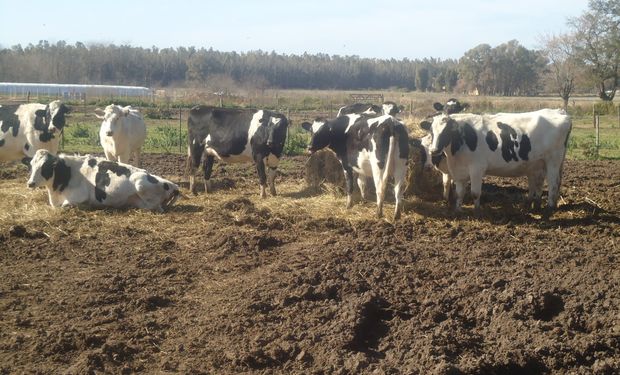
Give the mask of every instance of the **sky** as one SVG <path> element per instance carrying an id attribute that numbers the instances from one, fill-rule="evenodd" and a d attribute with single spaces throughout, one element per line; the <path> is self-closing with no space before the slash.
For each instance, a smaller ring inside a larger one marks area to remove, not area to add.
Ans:
<path id="1" fill-rule="evenodd" d="M 227 0 L 212 1 L 110 0 L 101 1 L 83 0 L 30 1 L 0 0 L 0 47 L 7 48 L 17 44 L 24 46 L 46 40 L 52 43 L 63 40 L 70 44 L 81 42 L 87 45 L 95 43 L 165 48 L 182 46 L 241 52 L 260 50 L 282 54 L 323 54 L 388 59 L 421 59 L 425 58 L 458 59 L 467 51 L 483 43 L 496 46 L 514 39 L 528 49 L 541 48 L 541 37 L 568 32 L 567 19 L 577 17 L 587 10 L 587 0 L 441 0 L 328 1 L 262 0 L 255 1 Z"/>

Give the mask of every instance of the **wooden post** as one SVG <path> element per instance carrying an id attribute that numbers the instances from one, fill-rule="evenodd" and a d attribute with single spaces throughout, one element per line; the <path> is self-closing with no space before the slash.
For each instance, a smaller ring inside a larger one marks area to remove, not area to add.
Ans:
<path id="1" fill-rule="evenodd" d="M 595 140 L 596 154 L 597 158 L 599 154 L 600 140 L 600 118 L 597 114 L 597 116 L 595 116 Z"/>
<path id="2" fill-rule="evenodd" d="M 182 110 L 183 109 L 179 108 L 179 153 L 183 152 L 182 151 L 181 146 L 182 148 Z"/>

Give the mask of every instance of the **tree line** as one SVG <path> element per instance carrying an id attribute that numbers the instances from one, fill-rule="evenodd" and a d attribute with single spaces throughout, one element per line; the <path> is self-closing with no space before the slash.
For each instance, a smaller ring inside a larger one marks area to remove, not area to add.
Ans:
<path id="1" fill-rule="evenodd" d="M 536 50 L 527 49 L 514 39 L 494 47 L 487 44 L 478 45 L 469 50 L 459 59 L 382 59 L 320 54 L 289 55 L 259 50 L 239 53 L 192 47 L 162 48 L 146 48 L 123 45 L 86 44 L 79 42 L 73 45 L 60 41 L 54 44 L 43 41 L 23 47 L 19 45 L 0 49 L 0 81 L 12 82 L 66 83 L 135 85 L 151 87 L 201 87 L 219 91 L 245 87 L 254 88 L 363 90 L 370 89 L 398 89 L 424 91 L 465 93 L 475 91 L 481 94 L 506 96 L 533 95 L 543 92 L 555 91 L 567 102 L 571 94 L 578 90 L 584 92 L 596 91 L 603 100 L 612 100 L 618 84 L 620 60 L 620 0 L 589 0 L 589 9 L 580 16 L 568 21 L 570 33 L 543 38 L 543 48 Z"/>

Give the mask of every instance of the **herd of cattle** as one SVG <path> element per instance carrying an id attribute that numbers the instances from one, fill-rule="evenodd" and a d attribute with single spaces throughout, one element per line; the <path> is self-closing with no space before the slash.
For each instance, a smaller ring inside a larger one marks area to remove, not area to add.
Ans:
<path id="1" fill-rule="evenodd" d="M 429 133 L 420 139 L 409 136 L 407 128 L 397 116 L 403 108 L 392 102 L 386 102 L 382 105 L 358 104 L 342 107 L 334 119 L 317 118 L 312 122 L 302 122 L 301 127 L 312 134 L 307 150 L 312 153 L 324 148 L 330 148 L 341 162 L 346 182 L 347 208 L 353 204 L 354 176 L 363 196 L 368 179 L 372 178 L 376 190 L 377 215 L 381 218 L 388 181 L 393 178 L 395 201 L 394 219 L 400 218 L 403 205 L 403 192 L 410 150 L 419 149 L 426 167 L 435 167 L 443 174 L 444 196 L 448 200 L 453 185 L 456 193 L 456 210 L 460 212 L 466 185 L 470 183 L 475 213 L 479 214 L 482 179 L 485 175 L 513 177 L 525 175 L 528 179 L 528 195 L 525 205 L 540 209 L 544 180 L 548 186 L 548 202 L 543 216 L 548 217 L 557 205 L 563 164 L 571 128 L 571 119 L 563 110 L 543 109 L 536 112 L 484 114 L 463 113 L 468 107 L 452 98 L 446 104 L 434 103 L 435 112 L 420 123 L 420 127 Z M 27 185 L 31 188 L 46 186 L 51 206 L 135 207 L 165 212 L 180 196 L 179 187 L 172 182 L 141 169 L 140 150 L 146 138 L 146 127 L 142 116 L 135 108 L 112 105 L 94 112 L 102 121 L 99 135 L 105 158 L 100 157 L 57 154 L 60 134 L 65 126 L 65 116 L 71 109 L 57 100 L 46 105 L 34 103 L 29 104 L 0 106 L 0 161 L 20 160 L 31 168 Z M 283 114 L 268 110 L 232 109 L 198 106 L 190 110 L 188 122 L 188 165 L 191 191 L 196 194 L 195 172 L 203 162 L 205 193 L 211 190 L 209 182 L 215 160 L 229 163 L 254 161 L 258 173 L 261 197 L 266 197 L 267 184 L 272 195 L 276 195 L 275 180 L 277 167 L 284 150 L 289 121 Z M 134 166 L 127 164 L 133 155 Z"/>

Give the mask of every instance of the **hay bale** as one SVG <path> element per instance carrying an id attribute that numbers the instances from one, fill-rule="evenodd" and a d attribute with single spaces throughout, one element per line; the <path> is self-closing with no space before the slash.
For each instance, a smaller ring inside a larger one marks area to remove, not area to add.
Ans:
<path id="1" fill-rule="evenodd" d="M 341 163 L 337 158 L 334 152 L 328 149 L 323 149 L 312 154 L 306 163 L 305 170 L 306 168 L 305 180 L 308 187 L 317 188 L 324 183 L 329 183 L 340 189 L 344 190 L 345 186 L 345 179 Z"/>
<path id="2" fill-rule="evenodd" d="M 437 200 L 442 199 L 443 190 L 442 183 L 442 176 L 440 172 L 433 168 L 429 170 L 425 170 L 422 161 L 422 154 L 424 151 L 422 147 L 414 142 L 410 142 L 409 164 L 405 192 L 405 196 L 409 196 L 414 195 L 423 199 L 430 200 Z"/>

